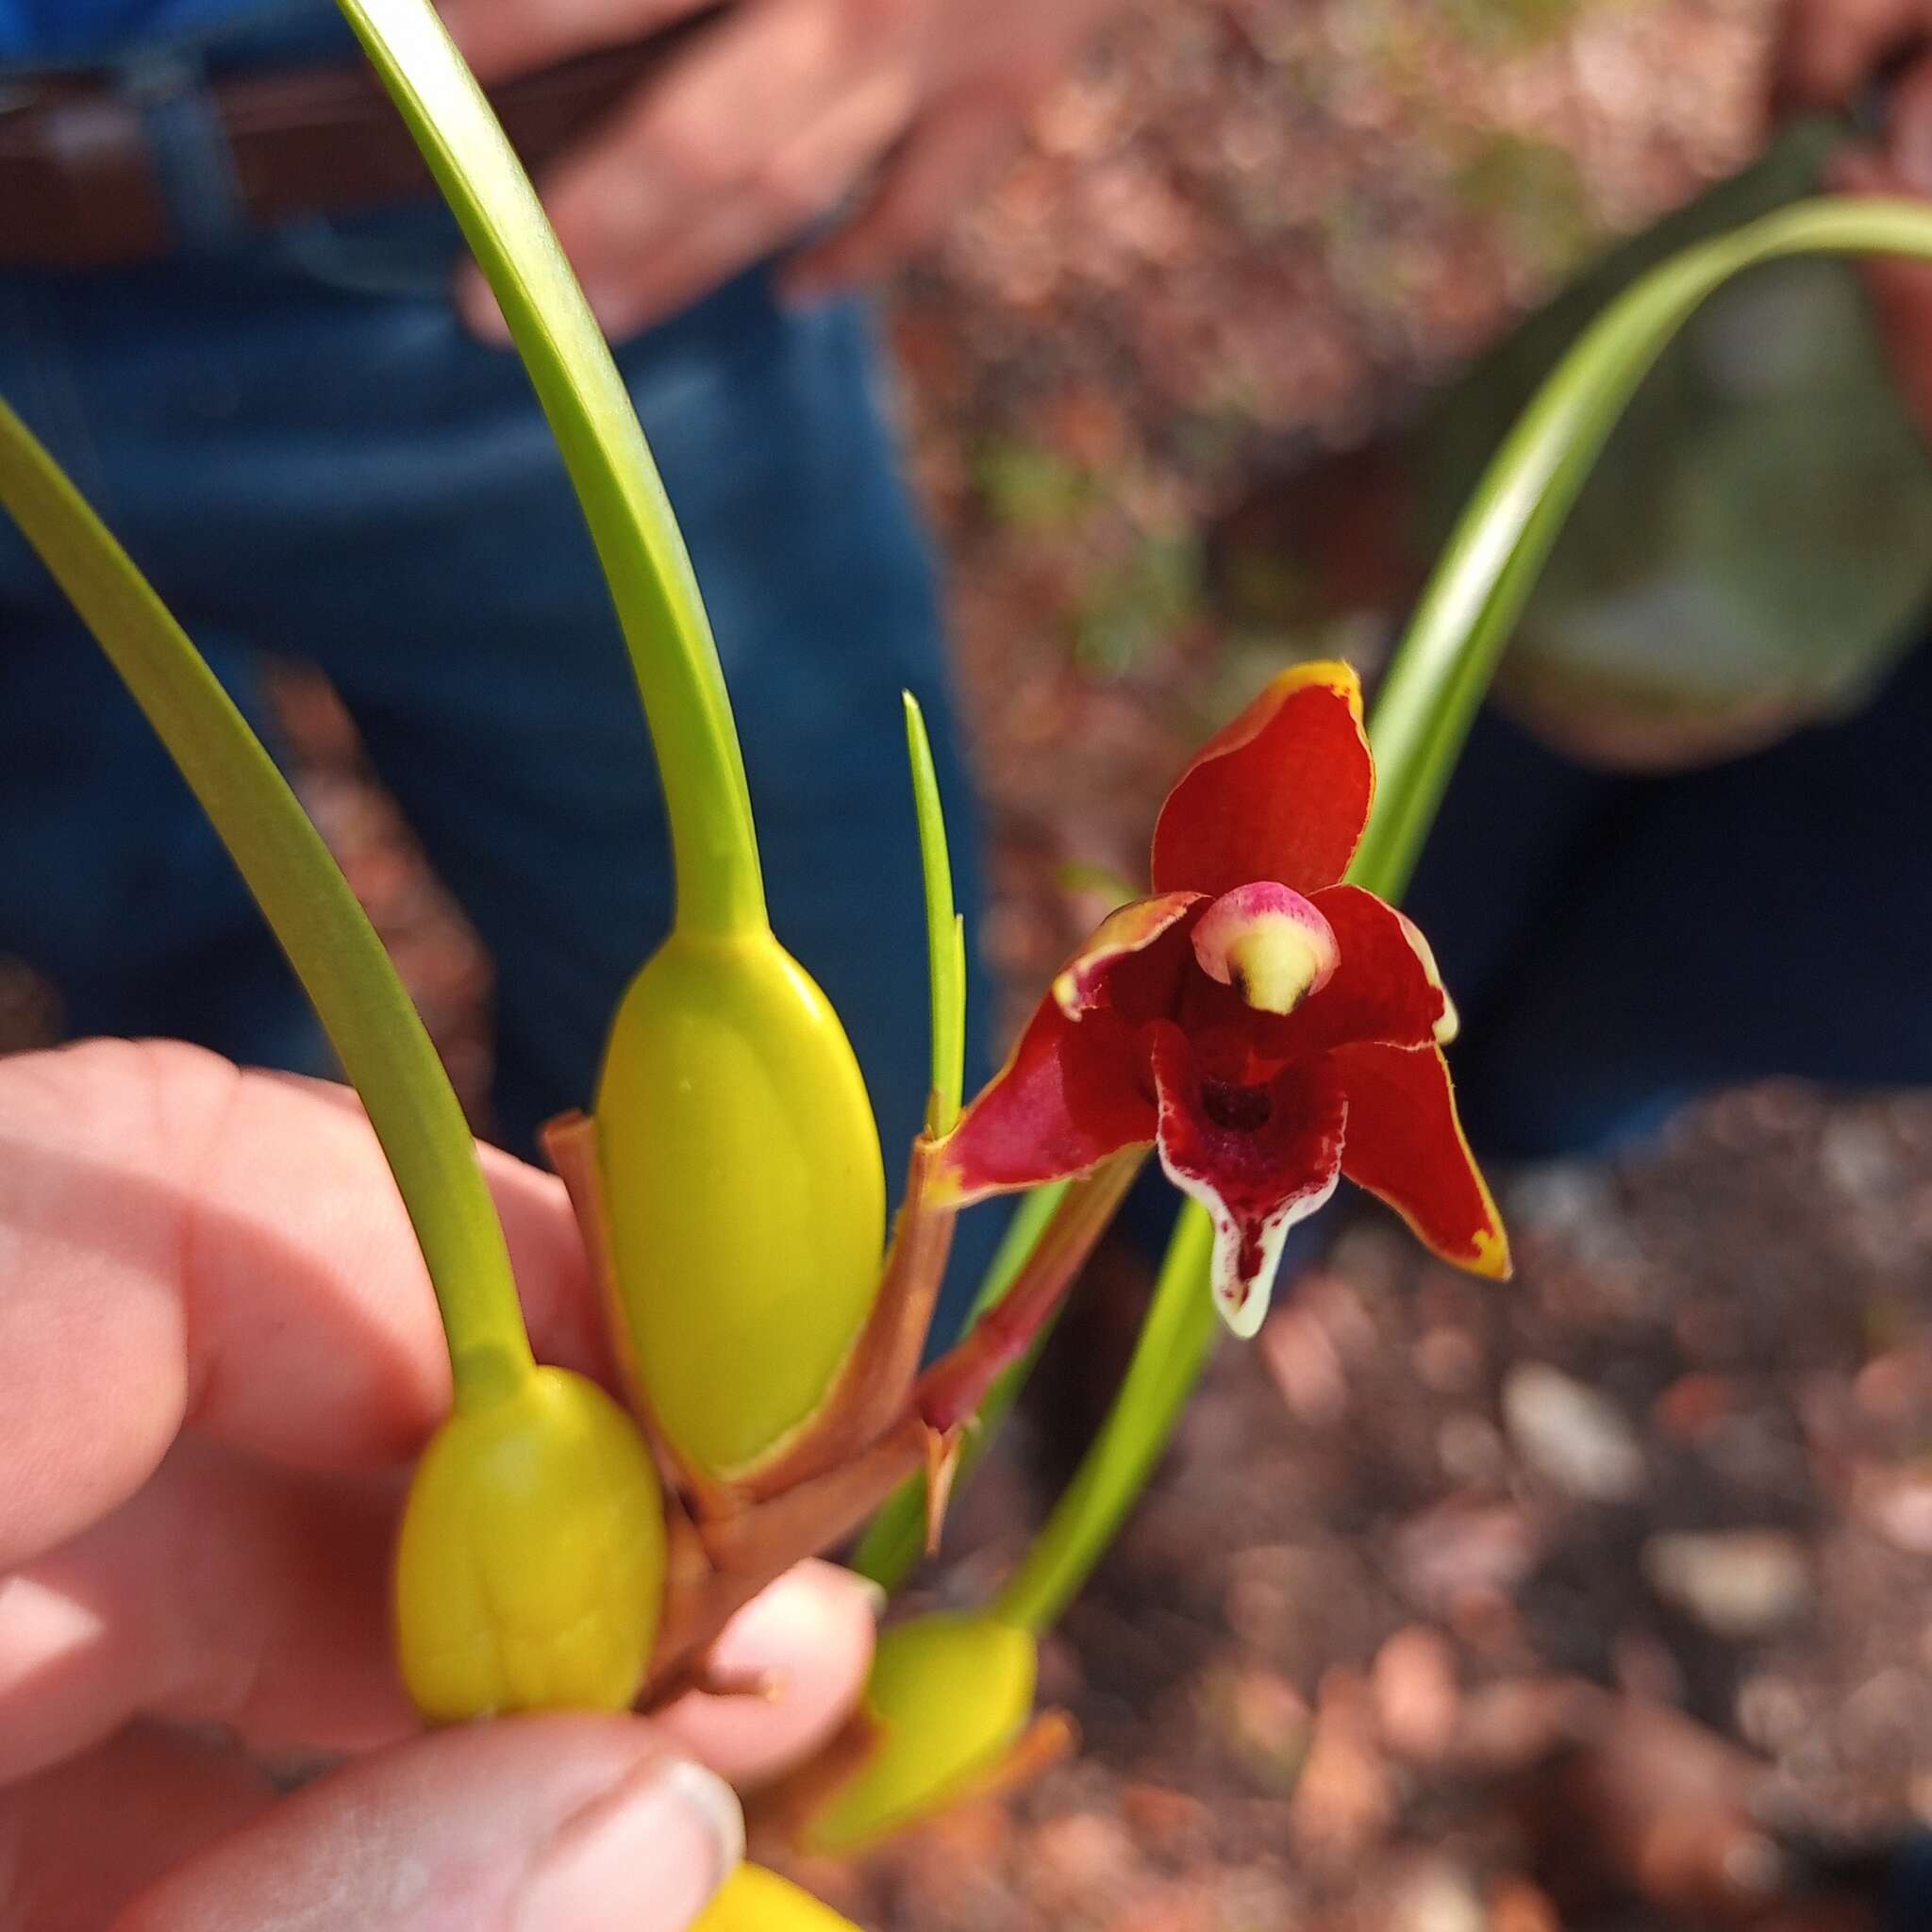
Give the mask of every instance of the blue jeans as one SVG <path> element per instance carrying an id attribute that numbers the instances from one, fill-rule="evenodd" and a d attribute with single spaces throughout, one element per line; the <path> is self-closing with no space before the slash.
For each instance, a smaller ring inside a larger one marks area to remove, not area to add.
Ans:
<path id="1" fill-rule="evenodd" d="M 69 470 L 258 724 L 260 655 L 280 653 L 322 667 L 358 722 L 374 762 L 497 965 L 497 1119 L 507 1143 L 525 1150 L 545 1116 L 589 1100 L 605 1031 L 624 985 L 665 930 L 672 894 L 665 824 L 629 666 L 573 494 L 517 360 L 465 335 L 446 298 L 458 242 L 440 207 L 236 239 L 134 271 L 82 276 L 0 275 L 0 388 Z M 923 1114 L 928 1052 L 923 910 L 898 693 L 909 687 L 925 708 L 952 822 L 956 875 L 970 920 L 981 905 L 972 787 L 958 757 L 930 558 L 895 462 L 867 311 L 851 302 L 794 313 L 753 273 L 618 352 L 708 595 L 744 741 L 775 929 L 839 1006 L 865 1069 L 895 1176 Z M 11 526 L 0 522 L 0 943 L 57 981 L 73 1034 L 167 1032 L 257 1064 L 311 1066 L 318 1051 L 302 999 L 223 852 L 138 713 Z M 961 1245 L 982 1249 L 989 1216 L 970 1216 Z"/>
<path id="2" fill-rule="evenodd" d="M 1572 1155 L 1630 1139 L 1702 1090 L 1776 1075 L 1858 1085 L 1932 1084 L 1932 911 L 1925 893 L 1924 769 L 1932 702 L 1932 648 L 1921 644 L 1861 713 L 1710 769 L 1653 779 L 1599 774 L 1563 761 L 1493 712 L 1478 721 L 1406 903 L 1431 941 L 1464 1018 L 1452 1058 L 1472 1144 L 1489 1158 Z"/>

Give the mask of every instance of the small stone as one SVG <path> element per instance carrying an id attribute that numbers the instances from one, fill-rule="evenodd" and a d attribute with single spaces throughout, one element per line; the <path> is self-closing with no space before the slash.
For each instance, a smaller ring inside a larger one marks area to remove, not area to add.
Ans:
<path id="1" fill-rule="evenodd" d="M 1217 1932 L 1224 1924 L 1212 1895 L 1199 1886 L 1184 1882 L 1166 1883 L 1136 1898 L 1124 1911 L 1108 1920 L 1109 1932 Z"/>
<path id="2" fill-rule="evenodd" d="M 1617 1686 L 1626 1697 L 1655 1705 L 1676 1705 L 1684 1700 L 1685 1687 L 1682 1671 L 1671 1648 L 1647 1631 L 1626 1630 L 1620 1632 L 1612 1647 L 1612 1668 Z"/>
<path id="3" fill-rule="evenodd" d="M 1414 1344 L 1412 1357 L 1418 1378 L 1429 1389 L 1443 1394 L 1466 1394 L 1476 1386 L 1481 1368 L 1481 1356 L 1474 1338 L 1465 1329 L 1448 1326 L 1430 1327 Z"/>
<path id="4" fill-rule="evenodd" d="M 1648 1539 L 1641 1558 L 1644 1576 L 1659 1598 L 1686 1613 L 1716 1636 L 1737 1642 L 1760 1638 L 1790 1624 L 1807 1610 L 1812 1595 L 1810 1566 L 1804 1546 L 1791 1535 L 1771 1530 L 1661 1534 Z"/>
<path id="5" fill-rule="evenodd" d="M 1005 1864 L 1016 1833 L 1012 1817 L 1006 1804 L 991 1800 L 954 1804 L 934 1814 L 921 1828 L 922 1846 L 961 1862 L 995 1868 Z"/>
<path id="6" fill-rule="evenodd" d="M 1232 1634 L 1257 1652 L 1275 1651 L 1296 1623 L 1302 1601 L 1297 1588 L 1296 1552 L 1286 1545 L 1265 1545 L 1234 1553 L 1228 1562 L 1229 1578 L 1224 1598 L 1224 1612 Z"/>
<path id="7" fill-rule="evenodd" d="M 1497 1878 L 1490 1886 L 1488 1932 L 1563 1932 L 1555 1906 L 1547 1894 L 1527 1879 L 1514 1874 Z"/>
<path id="8" fill-rule="evenodd" d="M 1641 1493 L 1647 1477 L 1643 1452 L 1629 1424 L 1606 1398 L 1551 1366 L 1530 1363 L 1512 1369 L 1505 1386 L 1502 1403 L 1507 1428 L 1519 1455 L 1554 1487 L 1581 1500 L 1608 1505 L 1629 1503 Z"/>
<path id="9" fill-rule="evenodd" d="M 1159 1857 L 1179 1860 L 1209 1842 L 1212 1833 L 1212 1818 L 1206 1804 L 1190 1793 L 1149 1781 L 1138 1780 L 1125 1784 L 1120 1794 L 1122 1817 L 1140 1845 Z"/>
<path id="10" fill-rule="evenodd" d="M 1444 1858 L 1427 1858 L 1398 1878 L 1385 1921 L 1391 1932 L 1486 1932 L 1487 1915 L 1474 1880 L 1462 1868 Z"/>
<path id="11" fill-rule="evenodd" d="M 1310 1747 L 1311 1722 L 1308 1705 L 1283 1677 L 1267 1670 L 1255 1669 L 1236 1673 L 1226 1689 L 1226 1741 L 1262 1782 L 1285 1793 L 1296 1785 Z"/>
<path id="12" fill-rule="evenodd" d="M 1011 1863 L 1024 1862 L 1024 1850 L 1014 1857 L 1019 1835 L 1005 1805 L 983 1802 L 949 1807 L 904 1836 L 869 1855 L 862 1864 L 886 1876 L 896 1890 L 902 1911 L 914 1923 L 978 1923 L 1011 1904 L 1006 1875 Z M 807 1888 L 839 1907 L 839 1894 L 825 1890 L 815 1874 Z M 848 1917 L 866 1923 L 864 1911 L 841 1907 Z"/>
<path id="13" fill-rule="evenodd" d="M 1456 1640 L 1477 1658 L 1499 1661 L 1522 1655 L 1526 1641 L 1522 1616 L 1512 1598 L 1497 1591 L 1472 1591 L 1457 1599 L 1450 1607 L 1445 1621 Z"/>
<path id="14" fill-rule="evenodd" d="M 1476 1507 L 1452 1500 L 1426 1509 L 1404 1523 L 1395 1534 L 1391 1553 L 1393 1571 L 1402 1589 L 1422 1609 L 1445 1615 L 1469 1595 L 1507 1594 L 1532 1571 L 1540 1554 L 1536 1538 L 1524 1512 L 1509 1503 Z"/>
<path id="15" fill-rule="evenodd" d="M 780 1868 L 784 1874 L 833 1909 L 847 1917 L 864 1912 L 866 1889 L 861 1874 L 852 1860 L 787 1854 Z"/>
<path id="16" fill-rule="evenodd" d="M 1311 1862 L 1336 1869 L 1359 1861 L 1388 1832 L 1395 1819 L 1396 1797 L 1390 1771 L 1376 1745 L 1372 1701 L 1366 1685 L 1357 1673 L 1334 1669 L 1325 1675 L 1319 1692 L 1307 1755 L 1289 1809 L 1290 1833 L 1298 1852 Z"/>
<path id="17" fill-rule="evenodd" d="M 1923 1352 L 1899 1349 L 1881 1354 L 1869 1360 L 1853 1380 L 1853 1396 L 1860 1409 L 1874 1421 L 1894 1424 L 1907 1419 L 1927 1397 L 1927 1363 Z"/>
<path id="18" fill-rule="evenodd" d="M 1892 1665 L 1865 1679 L 1843 1699 L 1832 1721 L 1833 1739 L 1846 1761 L 1859 1764 L 1873 1774 L 1894 1773 L 1902 1775 L 1915 1768 L 1921 1757 L 1928 1719 L 1932 1719 L 1932 1683 L 1913 1669 Z"/>
<path id="19" fill-rule="evenodd" d="M 1033 1832 L 1022 1860 L 1028 1893 L 1034 1903 L 1055 1918 L 1078 1924 L 1106 1922 L 1111 1915 L 1108 1906 L 1128 1896 L 1141 1868 L 1140 1854 L 1129 1833 L 1118 1821 L 1091 1812 L 1075 1812 L 1047 1821 Z"/>
<path id="20" fill-rule="evenodd" d="M 1557 1749 L 1583 1740 L 1601 1721 L 1611 1701 L 1601 1688 L 1579 1679 L 1553 1677 L 1505 1678 L 1471 1692 L 1465 1700 L 1457 1742 L 1457 1762 L 1473 1774 L 1490 1778 L 1516 1776 Z"/>
<path id="21" fill-rule="evenodd" d="M 1297 1285 L 1295 1301 L 1307 1309 L 1321 1324 L 1337 1354 L 1344 1363 L 1373 1361 L 1381 1351 L 1382 1339 L 1355 1285 L 1347 1274 L 1325 1269 L 1305 1274 Z"/>
<path id="22" fill-rule="evenodd" d="M 1342 1362 L 1322 1323 L 1311 1309 L 1296 1302 L 1280 1308 L 1268 1319 L 1257 1342 L 1263 1362 L 1294 1418 L 1307 1428 L 1331 1428 L 1344 1418 L 1348 1406 L 1348 1388 Z"/>
<path id="23" fill-rule="evenodd" d="M 1653 1408 L 1654 1419 L 1664 1433 L 1681 1443 L 1695 1443 L 1735 1410 L 1739 1393 L 1729 1377 L 1707 1372 L 1696 1372 L 1677 1377 L 1657 1399 Z"/>
<path id="24" fill-rule="evenodd" d="M 1460 1410 L 1444 1418 L 1437 1433 L 1437 1457 L 1444 1474 L 1454 1482 L 1472 1488 L 1486 1488 L 1497 1484 L 1506 1472 L 1507 1453 L 1500 1434 L 1484 1417 L 1472 1410 Z"/>
<path id="25" fill-rule="evenodd" d="M 1880 1123 L 1861 1116 L 1848 1115 L 1829 1119 L 1820 1139 L 1820 1165 L 1826 1178 L 1851 1199 L 1862 1205 L 1891 1191 L 1896 1186 L 1899 1162 L 1897 1149 Z"/>
<path id="26" fill-rule="evenodd" d="M 1455 1737 L 1460 1707 L 1455 1649 L 1441 1632 L 1419 1624 L 1395 1632 L 1380 1648 L 1372 1666 L 1371 1678 L 1382 1737 L 1392 1753 L 1416 1764 L 1432 1764 L 1446 1756 Z"/>
<path id="27" fill-rule="evenodd" d="M 1040 1641 L 1037 1673 L 1036 1704 L 1042 1707 L 1072 1706 L 1079 1700 L 1087 1686 L 1079 1650 L 1058 1630 L 1044 1634 Z"/>
<path id="28" fill-rule="evenodd" d="M 1216 1909 L 1213 1924 L 1219 1932 L 1243 1932 L 1300 1925 L 1303 1922 L 1296 1892 L 1278 1873 L 1266 1865 L 1245 1865 L 1223 1869 L 1210 1884 Z"/>
<path id="29" fill-rule="evenodd" d="M 1918 1556 L 1932 1554 L 1932 1473 L 1921 1468 L 1908 1468 L 1860 1478 L 1854 1486 L 1854 1505 L 1860 1518 L 1895 1548 Z"/>
<path id="30" fill-rule="evenodd" d="M 1739 1732 L 1745 1741 L 1768 1756 L 1777 1756 L 1805 1731 L 1813 1717 L 1805 1699 L 1791 1681 L 1766 1673 L 1747 1678 L 1740 1685 L 1734 1704 Z"/>

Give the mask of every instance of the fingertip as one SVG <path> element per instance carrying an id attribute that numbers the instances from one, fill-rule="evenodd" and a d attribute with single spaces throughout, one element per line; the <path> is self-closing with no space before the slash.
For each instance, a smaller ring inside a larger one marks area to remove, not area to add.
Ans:
<path id="1" fill-rule="evenodd" d="M 780 266 L 774 274 L 773 286 L 779 300 L 789 308 L 807 308 L 823 305 L 841 292 L 845 284 L 831 255 L 815 251 L 796 257 Z"/>
<path id="2" fill-rule="evenodd" d="M 657 307 L 637 289 L 625 283 L 588 275 L 582 282 L 585 298 L 601 330 L 612 343 L 626 341 L 658 319 Z"/>
<path id="3" fill-rule="evenodd" d="M 481 273 L 472 265 L 458 271 L 453 291 L 454 306 L 464 327 L 477 341 L 491 348 L 508 348 L 511 342 L 509 327 L 492 291 Z"/>
<path id="4" fill-rule="evenodd" d="M 1882 156 L 1870 146 L 1858 145 L 1842 148 L 1830 158 L 1824 171 L 1823 184 L 1833 192 L 1845 194 L 1882 194 L 1900 192 L 1902 184 Z"/>
<path id="5" fill-rule="evenodd" d="M 683 1932 L 741 1859 L 744 1848 L 743 1818 L 736 1797 L 719 1776 L 685 1759 L 671 1758 L 646 1765 L 640 1774 L 569 1819 L 544 1848 L 521 1889 L 511 1919 L 512 1932 Z"/>
<path id="6" fill-rule="evenodd" d="M 661 1714 L 659 1723 L 683 1747 L 738 1785 L 752 1786 L 769 1780 L 813 1755 L 838 1732 L 858 1702 L 871 1665 L 883 1597 L 876 1586 L 837 1566 L 817 1560 L 802 1563 L 767 1589 L 731 1621 L 714 1647 L 710 1660 L 720 1674 L 770 1685 L 769 1695 L 691 1693 Z"/>
<path id="7" fill-rule="evenodd" d="M 455 1924 L 508 1927 L 523 1932 L 683 1932 L 743 1855 L 743 1820 L 734 1793 L 712 1773 L 667 1750 L 657 1727 L 634 1719 L 557 1715 L 508 1719 L 440 1731 L 352 1763 L 309 1786 L 162 1878 L 116 1922 L 122 1932 L 190 1932 L 223 1924 L 282 1932 L 324 1923 L 358 1925 L 364 1932 L 430 1932 Z"/>

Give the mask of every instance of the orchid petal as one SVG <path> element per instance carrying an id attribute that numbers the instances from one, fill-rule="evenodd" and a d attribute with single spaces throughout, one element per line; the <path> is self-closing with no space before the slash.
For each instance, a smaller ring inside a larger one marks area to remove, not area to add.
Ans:
<path id="1" fill-rule="evenodd" d="M 1121 1148 L 1152 1141 L 1157 1127 L 1141 1027 L 1174 1011 L 1189 962 L 1188 933 L 1199 894 L 1178 893 L 1130 904 L 1108 917 L 1058 976 L 1031 1019 L 1007 1065 L 967 1109 L 941 1145 L 934 1181 L 936 1200 L 963 1206 L 991 1193 L 1086 1173 Z"/>
<path id="2" fill-rule="evenodd" d="M 1438 1045 L 1406 1048 L 1381 1043 L 1357 1043 L 1338 1048 L 1324 1057 L 1349 1095 L 1348 1127 L 1341 1170 L 1356 1183 L 1376 1193 L 1397 1210 L 1427 1247 L 1447 1262 L 1501 1280 L 1512 1272 L 1507 1241 L 1492 1198 L 1462 1134 L 1446 1061 Z"/>
<path id="3" fill-rule="evenodd" d="M 1256 1041 L 1257 1050 L 1272 1060 L 1300 1058 L 1343 1044 L 1372 1041 L 1407 1048 L 1446 1043 L 1456 1034 L 1456 1013 L 1442 987 L 1432 953 L 1419 929 L 1401 912 L 1362 889 L 1343 885 L 1315 894 L 1311 902 L 1334 933 L 1341 960 L 1333 975 L 1285 1020 L 1264 1022 Z"/>
<path id="4" fill-rule="evenodd" d="M 1070 1021 L 1080 1019 L 1086 1011 L 1105 1003 L 1128 1004 L 1113 998 L 1108 983 L 1116 969 L 1132 957 L 1146 950 L 1203 899 L 1201 893 L 1179 891 L 1136 901 L 1116 909 L 1103 921 L 1081 949 L 1056 976 L 1052 984 L 1052 999 Z"/>
<path id="5" fill-rule="evenodd" d="M 1170 792 L 1156 825 L 1151 874 L 1157 893 L 1184 888 L 1215 897 L 1257 879 L 1272 879 L 1307 895 L 1335 883 L 1346 869 L 1366 823 L 1374 785 L 1374 764 L 1363 728 L 1359 680 L 1345 663 L 1321 662 L 1295 666 L 1278 675 L 1242 713 L 1206 744 Z"/>
<path id="6" fill-rule="evenodd" d="M 1217 1307 L 1237 1336 L 1251 1337 L 1266 1314 L 1288 1230 L 1330 1199 L 1340 1174 L 1347 1105 L 1341 1083 L 1325 1058 L 1284 1068 L 1264 1085 L 1239 1088 L 1204 1078 L 1189 1041 L 1176 1025 L 1154 1028 L 1153 1065 L 1159 1103 L 1158 1145 L 1168 1178 L 1208 1209 L 1216 1228 L 1211 1277 Z"/>
<path id="7" fill-rule="evenodd" d="M 1154 1140 L 1157 1111 L 1145 1090 L 1144 1057 L 1134 1028 L 1104 1007 L 1071 1021 L 1049 997 L 1037 1008 L 1008 1063 L 968 1108 L 942 1141 L 933 1179 L 933 1199 L 940 1205 L 963 1206 L 992 1194 L 1086 1173 L 1122 1148 Z"/>

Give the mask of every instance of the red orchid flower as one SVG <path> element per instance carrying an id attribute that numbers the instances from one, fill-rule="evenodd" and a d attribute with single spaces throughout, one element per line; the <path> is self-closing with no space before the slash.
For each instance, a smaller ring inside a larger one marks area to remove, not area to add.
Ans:
<path id="1" fill-rule="evenodd" d="M 1006 1066 L 965 1112 L 941 1151 L 940 1189 L 957 1204 L 1085 1172 L 1122 1149 L 1154 1143 L 1174 1184 L 1204 1203 L 1215 1218 L 1214 1293 L 1236 1333 L 1252 1336 L 1264 1317 L 1288 1228 L 1329 1200 L 1342 1173 L 1397 1208 L 1429 1249 L 1459 1266 L 1496 1278 L 1509 1274 L 1507 1236 L 1460 1129 L 1442 1048 L 1457 1024 L 1425 940 L 1406 917 L 1365 890 L 1340 883 L 1366 824 L 1375 780 L 1356 674 L 1345 664 L 1315 662 L 1288 670 L 1193 758 L 1165 801 L 1153 837 L 1152 896 L 1116 909 L 1056 978 Z"/>

